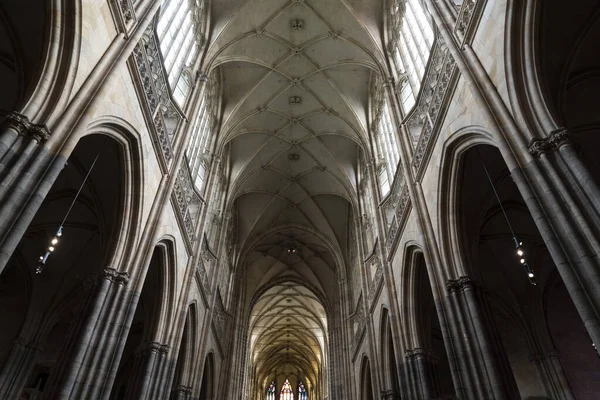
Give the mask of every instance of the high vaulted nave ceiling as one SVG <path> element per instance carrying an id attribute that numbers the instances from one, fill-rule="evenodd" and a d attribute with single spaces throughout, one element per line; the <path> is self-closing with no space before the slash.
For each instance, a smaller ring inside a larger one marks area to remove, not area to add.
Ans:
<path id="1" fill-rule="evenodd" d="M 320 384 L 326 370 L 327 336 L 326 301 L 333 302 L 339 298 L 338 279 L 344 278 L 349 250 L 349 229 L 353 223 L 352 210 L 356 206 L 357 164 L 360 151 L 367 146 L 368 94 L 371 83 L 383 68 L 381 21 L 383 6 L 380 0 L 363 1 L 321 0 L 274 0 L 216 1 L 212 5 L 212 26 L 211 43 L 204 63 L 210 69 L 220 67 L 224 89 L 223 119 L 219 136 L 222 149 L 230 152 L 232 170 L 228 204 L 235 209 L 238 219 L 236 244 L 242 252 L 237 267 L 245 270 L 247 306 L 252 308 L 250 323 L 250 347 L 260 386 L 290 378 L 291 384 L 300 374 L 308 387 Z M 312 285 L 313 290 L 283 279 L 288 274 Z M 278 278 L 282 283 L 257 296 L 260 288 Z M 319 300 L 314 292 L 323 294 Z"/>

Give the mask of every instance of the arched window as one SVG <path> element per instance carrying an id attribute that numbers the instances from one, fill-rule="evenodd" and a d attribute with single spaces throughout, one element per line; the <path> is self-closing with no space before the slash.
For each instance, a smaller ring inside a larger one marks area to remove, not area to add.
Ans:
<path id="1" fill-rule="evenodd" d="M 287 379 L 286 380 L 283 385 L 280 394 L 280 399 L 278 400 L 292 400 L 294 399 L 293 392 L 291 385 Z"/>
<path id="2" fill-rule="evenodd" d="M 298 400 L 307 400 L 307 393 L 305 388 L 302 382 L 300 382 L 298 386 Z"/>
<path id="3" fill-rule="evenodd" d="M 220 99 L 220 85 L 219 74 L 216 69 L 210 75 L 201 103 L 199 111 L 194 120 L 190 142 L 186 151 L 186 155 L 188 162 L 192 179 L 197 189 L 202 192 L 204 189 L 206 173 L 210 164 L 210 151 L 216 127 L 217 117 Z"/>
<path id="4" fill-rule="evenodd" d="M 265 400 L 275 400 L 276 388 L 275 382 L 272 382 L 266 392 L 266 395 Z"/>
<path id="5" fill-rule="evenodd" d="M 156 28 L 161 50 L 169 84 L 173 91 L 175 100 L 182 106 L 190 90 L 191 83 L 189 67 L 191 68 L 199 52 L 199 48 L 202 44 L 204 12 L 205 5 L 203 0 L 163 0 L 159 20 Z"/>
<path id="6" fill-rule="evenodd" d="M 371 121 L 371 132 L 374 139 L 377 156 L 377 169 L 378 181 L 381 192 L 381 197 L 387 195 L 394 180 L 400 158 L 399 149 L 396 131 L 396 126 L 393 121 L 390 107 L 387 100 L 381 79 L 375 79 L 372 84 L 371 93 L 372 109 L 373 117 Z"/>
<path id="7" fill-rule="evenodd" d="M 396 131 L 395 126 L 392 122 L 388 101 L 384 101 L 383 105 L 377 126 L 377 131 L 376 140 L 379 154 L 382 159 L 383 163 L 379 168 L 379 180 L 383 197 L 388 193 L 396 172 L 399 160 L 399 150 L 396 135 Z"/>
<path id="8" fill-rule="evenodd" d="M 414 106 L 421 84 L 434 40 L 434 32 L 427 12 L 420 0 L 391 0 L 391 32 L 392 44 L 391 49 L 400 87 L 400 96 L 403 109 L 406 114 Z"/>

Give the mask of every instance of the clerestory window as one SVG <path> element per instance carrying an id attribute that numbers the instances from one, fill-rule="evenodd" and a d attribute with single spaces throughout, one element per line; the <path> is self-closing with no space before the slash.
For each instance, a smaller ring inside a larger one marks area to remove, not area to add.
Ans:
<path id="1" fill-rule="evenodd" d="M 376 125 L 375 139 L 380 162 L 378 166 L 378 178 L 382 196 L 384 196 L 390 191 L 390 187 L 394 179 L 400 158 L 395 126 L 392 121 L 392 117 L 389 106 L 387 101 L 383 101 L 382 107 L 378 114 L 375 121 Z"/>
<path id="2" fill-rule="evenodd" d="M 165 68 L 168 78 L 168 82 L 173 91 L 173 95 L 178 104 L 183 105 L 190 91 L 191 85 L 191 69 L 197 57 L 202 43 L 203 31 L 204 0 L 163 0 L 160 15 L 156 29 L 159 40 Z"/>
<path id="3" fill-rule="evenodd" d="M 392 0 L 391 17 L 392 56 L 399 82 L 402 107 L 406 115 L 414 105 L 425 73 L 426 67 L 434 40 L 434 31 L 427 11 L 420 0 Z"/>
<path id="4" fill-rule="evenodd" d="M 210 76 L 201 101 L 200 107 L 193 124 L 190 142 L 186 152 L 191 177 L 197 189 L 202 193 L 204 189 L 206 175 L 210 164 L 210 156 L 212 140 L 215 136 L 215 131 L 217 127 L 217 117 L 219 105 L 220 93 L 220 88 L 217 69 Z"/>

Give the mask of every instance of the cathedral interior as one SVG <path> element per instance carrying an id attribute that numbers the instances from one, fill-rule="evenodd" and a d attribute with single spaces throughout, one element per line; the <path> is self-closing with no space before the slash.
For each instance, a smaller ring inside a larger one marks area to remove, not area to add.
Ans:
<path id="1" fill-rule="evenodd" d="M 107 400 L 513 400 L 594 400 L 600 398 L 600 195 L 600 103 L 600 0 L 0 0 L 0 400 L 102 399 Z"/>

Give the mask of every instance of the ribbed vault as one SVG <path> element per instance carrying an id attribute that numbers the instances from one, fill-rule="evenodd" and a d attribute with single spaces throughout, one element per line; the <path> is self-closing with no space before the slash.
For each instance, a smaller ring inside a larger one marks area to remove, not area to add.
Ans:
<path id="1" fill-rule="evenodd" d="M 350 247 L 349 239 L 357 203 L 357 165 L 359 153 L 367 148 L 369 84 L 385 63 L 381 46 L 381 0 L 360 1 L 272 0 L 218 1 L 213 2 L 211 43 L 205 59 L 209 69 L 220 66 L 223 82 L 223 112 L 218 150 L 228 155 L 231 165 L 228 205 L 237 217 L 234 241 L 238 250 L 237 273 L 245 277 L 245 311 L 250 312 L 251 358 L 256 375 L 251 378 L 261 390 L 275 379 L 279 386 L 287 378 L 294 387 L 299 377 L 322 397 L 327 384 L 327 320 L 325 302 L 338 303 L 340 296 L 338 281 L 344 278 Z M 282 283 L 257 296 L 257 291 L 275 281 Z"/>

